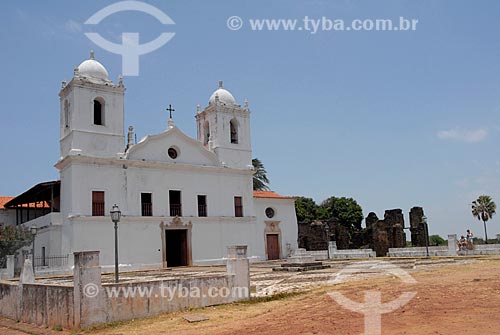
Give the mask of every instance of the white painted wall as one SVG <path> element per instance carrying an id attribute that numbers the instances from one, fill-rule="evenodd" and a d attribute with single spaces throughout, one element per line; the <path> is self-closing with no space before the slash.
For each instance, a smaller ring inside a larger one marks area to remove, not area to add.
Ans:
<path id="1" fill-rule="evenodd" d="M 84 162 L 80 159 L 71 164 L 71 168 L 66 168 L 61 172 L 63 185 L 62 192 L 66 190 L 73 191 L 68 199 L 63 193 L 63 216 L 72 215 L 90 216 L 92 212 L 91 201 L 92 191 L 105 191 L 106 214 L 114 204 L 118 204 L 124 215 L 135 216 L 141 216 L 140 192 L 149 192 L 153 194 L 153 216 L 169 216 L 169 190 L 181 190 L 184 217 L 197 217 L 197 195 L 207 195 L 208 216 L 234 217 L 234 196 L 243 196 L 244 216 L 254 216 L 252 184 L 250 175 L 251 171 L 232 171 L 223 168 L 201 169 L 193 170 L 186 166 L 167 164 L 151 167 L 137 167 L 132 164 L 129 168 L 126 161 L 116 161 L 117 164 L 105 165 L 105 162 L 97 161 L 93 164 Z"/>
<path id="2" fill-rule="evenodd" d="M 199 142 L 202 142 L 206 135 L 204 126 L 207 121 L 209 125 L 210 140 L 207 147 L 215 153 L 220 161 L 229 167 L 241 169 L 247 169 L 252 163 L 252 155 L 250 129 L 250 111 L 246 108 L 236 105 L 230 104 L 228 105 L 222 102 L 213 102 L 206 107 L 203 112 L 197 114 L 196 116 Z M 238 133 L 238 143 L 231 143 L 230 130 L 230 124 L 231 120 L 236 120 Z"/>
<path id="3" fill-rule="evenodd" d="M 281 254 L 286 257 L 288 244 L 292 249 L 297 247 L 297 226 L 293 199 L 254 199 L 252 187 L 250 116 L 247 103 L 243 108 L 239 105 L 211 104 L 196 117 L 201 132 L 206 119 L 210 121 L 211 143 L 205 146 L 174 127 L 159 134 L 150 136 L 130 148 L 126 154 L 117 156 L 124 148 L 124 86 L 86 81 L 76 76 L 60 93 L 61 103 L 61 159 L 55 166 L 60 170 L 61 184 L 61 225 L 47 227 L 40 232 L 38 248 L 46 245 L 51 254 L 71 254 L 76 251 L 100 250 L 103 267 L 111 266 L 114 262 L 114 228 L 108 214 L 114 204 L 119 205 L 123 216 L 119 226 L 119 259 L 121 264 L 130 264 L 134 267 L 155 266 L 161 265 L 163 252 L 161 222 L 167 224 L 172 221 L 169 209 L 169 190 L 181 191 L 182 203 L 182 222 L 192 222 L 192 259 L 194 264 L 213 262 L 220 263 L 226 255 L 228 246 L 240 244 L 248 246 L 248 255 L 254 259 L 265 259 L 266 225 L 265 208 L 272 207 L 277 214 L 272 220 L 278 222 L 281 233 Z M 92 191 L 105 191 L 105 217 L 92 217 Z M 103 126 L 93 125 L 93 101 L 97 96 L 105 100 Z M 152 193 L 153 217 L 141 217 L 141 193 Z M 197 195 L 205 195 L 207 199 L 208 217 L 198 217 Z M 230 143 L 230 119 L 238 119 L 238 144 Z M 243 197 L 243 218 L 235 218 L 234 196 Z M 69 127 L 65 127 L 64 112 L 66 100 L 70 111 Z M 178 157 L 174 160 L 167 155 L 170 146 L 178 150 Z M 79 154 L 69 154 L 77 149 Z"/>
<path id="4" fill-rule="evenodd" d="M 263 198 L 256 198 L 254 199 L 257 221 L 263 226 L 261 232 L 263 241 L 265 237 L 264 229 L 266 221 L 271 222 L 279 222 L 279 227 L 281 234 L 281 256 L 285 258 L 289 250 L 287 250 L 287 243 L 293 251 L 298 248 L 298 228 L 295 209 L 295 200 L 291 198 L 285 199 Z M 276 215 L 272 218 L 268 218 L 265 213 L 266 208 L 271 207 L 274 211 Z"/>
<path id="5" fill-rule="evenodd" d="M 226 218 L 208 217 L 206 218 L 182 218 L 184 222 L 192 221 L 192 252 L 193 264 L 222 264 L 227 254 L 227 247 L 233 245 L 248 245 L 249 255 L 253 260 L 265 260 L 263 229 L 261 224 L 257 224 L 255 218 Z M 154 267 L 162 266 L 162 247 L 160 222 L 169 223 L 173 218 L 165 217 L 144 218 L 126 217 L 119 224 L 118 232 L 119 250 L 119 263 L 135 268 Z M 111 268 L 114 263 L 114 226 L 109 217 L 74 217 L 68 225 L 72 225 L 73 237 L 73 243 L 71 249 L 66 252 L 71 254 L 75 251 L 88 251 L 99 250 L 101 262 L 104 266 Z"/>
<path id="6" fill-rule="evenodd" d="M 113 85 L 98 85 L 75 77 L 66 87 L 61 90 L 60 94 L 60 156 L 65 157 L 71 149 L 80 149 L 84 155 L 102 157 L 107 157 L 112 156 L 119 152 L 123 152 L 125 148 L 124 139 L 124 88 Z M 95 125 L 93 117 L 94 99 L 99 98 L 104 101 L 104 125 Z M 69 127 L 66 127 L 65 116 L 65 106 L 67 100 L 70 118 Z"/>

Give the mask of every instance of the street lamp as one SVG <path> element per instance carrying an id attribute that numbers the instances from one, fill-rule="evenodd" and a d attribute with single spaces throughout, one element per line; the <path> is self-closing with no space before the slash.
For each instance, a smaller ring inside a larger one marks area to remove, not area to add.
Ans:
<path id="1" fill-rule="evenodd" d="M 330 259 L 330 251 L 329 247 L 330 243 L 330 228 L 328 222 L 326 222 L 325 225 L 325 230 L 327 238 L 327 258 Z"/>
<path id="2" fill-rule="evenodd" d="M 33 273 L 35 273 L 35 239 L 37 232 L 38 229 L 36 225 L 34 224 L 33 224 L 30 229 L 32 236 L 33 240 L 32 245 L 32 263 Z"/>
<path id="3" fill-rule="evenodd" d="M 118 224 L 120 220 L 121 216 L 121 212 L 116 204 L 114 204 L 111 211 L 110 212 L 111 219 L 114 224 L 115 236 L 115 283 L 118 283 L 119 279 L 118 264 Z"/>
<path id="4" fill-rule="evenodd" d="M 424 214 L 422 217 L 422 221 L 421 221 L 424 226 L 425 232 L 425 238 L 426 252 L 426 256 L 429 257 L 429 236 L 428 229 L 427 218 Z"/>

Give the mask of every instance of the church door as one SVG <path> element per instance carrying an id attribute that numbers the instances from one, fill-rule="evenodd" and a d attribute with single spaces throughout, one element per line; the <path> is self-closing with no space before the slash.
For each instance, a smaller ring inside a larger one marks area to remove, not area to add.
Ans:
<path id="1" fill-rule="evenodd" d="M 267 243 L 267 248 L 268 260 L 275 260 L 280 258 L 279 245 L 279 241 L 278 236 L 280 235 L 274 234 L 268 234 L 266 235 Z"/>
<path id="2" fill-rule="evenodd" d="M 165 231 L 166 255 L 167 267 L 186 266 L 188 265 L 187 234 L 187 230 L 183 229 L 174 229 Z"/>

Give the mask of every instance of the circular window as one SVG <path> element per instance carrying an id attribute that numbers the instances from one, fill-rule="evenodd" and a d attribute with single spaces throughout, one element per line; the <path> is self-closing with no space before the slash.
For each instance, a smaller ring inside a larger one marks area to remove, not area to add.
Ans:
<path id="1" fill-rule="evenodd" d="M 268 218 L 273 218 L 275 216 L 275 212 L 274 209 L 273 209 L 269 207 L 267 209 L 266 207 L 265 213 Z"/>
<path id="2" fill-rule="evenodd" d="M 176 159 L 178 157 L 178 153 L 176 149 L 172 147 L 168 149 L 168 156 L 172 159 Z"/>

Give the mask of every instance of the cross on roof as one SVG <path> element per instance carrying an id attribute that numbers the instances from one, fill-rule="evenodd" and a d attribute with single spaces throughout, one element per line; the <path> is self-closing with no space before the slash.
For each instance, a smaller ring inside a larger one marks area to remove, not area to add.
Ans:
<path id="1" fill-rule="evenodd" d="M 176 110 L 174 108 L 173 109 L 171 104 L 169 104 L 169 106 L 166 110 L 167 111 L 170 113 L 170 119 L 172 119 L 172 112 Z"/>

